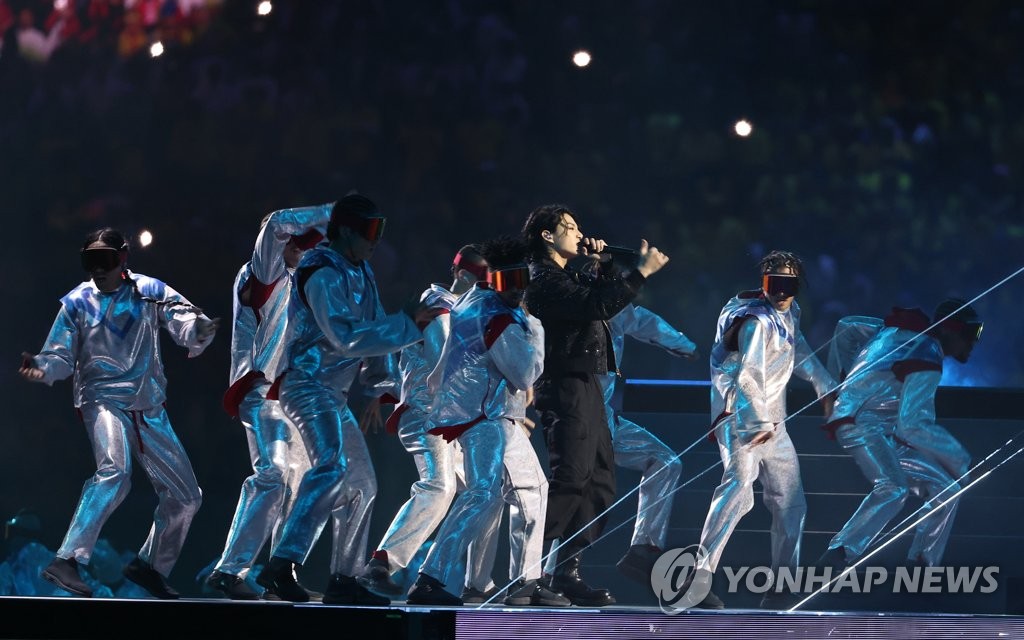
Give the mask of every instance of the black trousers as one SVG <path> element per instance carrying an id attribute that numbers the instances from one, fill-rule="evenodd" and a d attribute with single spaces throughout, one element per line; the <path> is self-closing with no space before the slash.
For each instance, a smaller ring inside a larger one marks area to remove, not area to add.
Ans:
<path id="1" fill-rule="evenodd" d="M 595 374 L 567 373 L 543 375 L 535 386 L 535 406 L 540 416 L 549 455 L 550 478 L 544 540 L 560 539 L 565 545 L 559 556 L 565 558 L 585 548 L 598 539 L 605 527 L 608 517 L 604 512 L 613 504 L 615 496 L 614 453 L 600 382 Z"/>

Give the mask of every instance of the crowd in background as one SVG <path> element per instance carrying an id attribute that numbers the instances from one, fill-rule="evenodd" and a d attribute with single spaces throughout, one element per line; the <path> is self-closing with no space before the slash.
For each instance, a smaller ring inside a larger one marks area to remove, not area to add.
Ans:
<path id="1" fill-rule="evenodd" d="M 1 259 L 6 297 L 19 312 L 5 321 L 3 385 L 14 390 L 17 353 L 39 348 L 61 295 L 82 279 L 76 252 L 86 232 L 103 224 L 155 235 L 151 248 L 133 247 L 130 267 L 174 283 L 211 316 L 230 317 L 231 277 L 248 256 L 262 215 L 279 208 L 332 201 L 355 188 L 377 201 L 389 218 L 385 238 L 373 261 L 387 309 L 393 310 L 432 281 L 446 281 L 452 254 L 463 244 L 518 230 L 531 208 L 549 201 L 572 206 L 586 234 L 634 247 L 645 237 L 672 258 L 664 276 L 651 281 L 640 300 L 709 349 L 719 308 L 734 292 L 759 285 L 748 278 L 762 254 L 779 247 L 802 255 L 810 272 L 801 299 L 804 332 L 815 348 L 829 339 L 837 319 L 848 314 L 885 315 L 892 305 L 921 306 L 928 312 L 947 294 L 971 299 L 1020 269 L 1024 243 L 1024 50 L 1024 8 L 1012 1 L 893 3 L 882 0 L 693 3 L 668 0 L 532 2 L 437 0 L 418 2 L 273 2 L 262 16 L 256 0 L 0 0 L 0 205 L 8 237 Z M 970 365 L 949 370 L 949 383 L 1024 388 L 1024 344 L 1016 314 L 1024 284 L 1020 273 L 974 303 L 988 324 Z M 168 359 L 171 401 L 185 403 L 177 421 L 205 434 L 220 429 L 219 397 L 229 378 L 225 329 L 203 364 Z M 625 360 L 626 376 L 707 379 L 707 363 L 657 357 L 637 347 Z M 72 423 L 71 412 L 48 409 L 47 420 Z M 591 51 L 589 67 L 571 63 L 577 48 Z M 13 415 L 35 420 L 38 408 L 15 405 Z M 753 134 L 738 137 L 732 123 L 749 119 Z"/>

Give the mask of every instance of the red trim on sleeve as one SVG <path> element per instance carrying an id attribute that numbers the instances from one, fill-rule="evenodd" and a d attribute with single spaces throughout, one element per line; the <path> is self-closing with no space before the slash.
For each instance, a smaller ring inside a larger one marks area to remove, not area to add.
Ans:
<path id="1" fill-rule="evenodd" d="M 382 404 L 386 404 L 397 405 L 400 403 L 400 399 L 389 393 L 386 392 L 379 397 L 379 402 Z"/>
<path id="2" fill-rule="evenodd" d="M 449 443 L 455 440 L 472 427 L 485 419 L 484 414 L 469 422 L 457 425 L 443 426 L 430 429 L 428 433 L 441 436 Z"/>
<path id="3" fill-rule="evenodd" d="M 279 393 L 281 384 L 287 372 L 282 372 L 272 384 L 268 391 L 266 395 L 267 400 L 280 400 Z"/>
<path id="4" fill-rule="evenodd" d="M 514 319 L 511 314 L 503 314 L 505 313 L 493 317 L 489 320 L 484 332 L 485 347 L 489 350 L 494 343 L 499 338 L 502 333 L 510 324 L 514 323 Z"/>
<path id="5" fill-rule="evenodd" d="M 896 362 L 892 365 L 891 369 L 893 373 L 900 382 L 904 382 L 906 377 L 913 373 L 924 371 L 933 371 L 942 372 L 942 364 L 926 360 L 914 359 L 909 359 Z"/>
<path id="6" fill-rule="evenodd" d="M 721 422 L 733 414 L 727 411 L 723 411 L 714 419 L 711 425 L 710 430 L 708 434 L 708 440 L 711 442 L 717 443 L 717 438 L 714 432 L 720 422 Z"/>
<path id="7" fill-rule="evenodd" d="M 388 434 L 398 434 L 398 426 L 402 415 L 409 409 L 409 405 L 403 404 L 399 404 L 394 409 L 385 422 L 385 429 Z"/>
<path id="8" fill-rule="evenodd" d="M 232 418 L 239 418 L 239 406 L 243 399 L 254 386 L 257 380 L 263 378 L 263 373 L 258 371 L 250 371 L 240 378 L 233 384 L 229 388 L 224 394 L 222 398 L 222 405 L 224 409 Z"/>
<path id="9" fill-rule="evenodd" d="M 325 237 L 316 229 L 311 229 L 300 235 L 293 235 L 292 240 L 299 249 L 303 250 L 307 250 L 314 247 L 322 241 Z"/>
<path id="10" fill-rule="evenodd" d="M 269 300 L 273 292 L 275 283 L 265 284 L 254 278 L 250 278 L 247 284 L 251 284 L 249 305 L 253 310 L 256 316 L 257 322 L 261 322 L 261 317 L 260 310 Z"/>
<path id="11" fill-rule="evenodd" d="M 851 424 L 855 423 L 855 418 L 851 416 L 848 416 L 831 421 L 821 426 L 820 428 L 825 431 L 828 438 L 833 441 L 837 439 L 836 433 L 839 428 L 847 424 Z"/>

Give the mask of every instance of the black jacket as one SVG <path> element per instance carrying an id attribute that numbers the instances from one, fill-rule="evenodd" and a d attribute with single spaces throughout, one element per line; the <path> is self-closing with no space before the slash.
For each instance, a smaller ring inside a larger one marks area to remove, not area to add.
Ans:
<path id="1" fill-rule="evenodd" d="M 542 322 L 545 334 L 545 352 L 544 375 L 570 372 L 600 374 L 615 370 L 614 354 L 607 322 L 635 298 L 646 280 L 638 271 L 632 270 L 624 277 L 615 276 L 610 262 L 603 264 L 599 275 L 595 278 L 567 268 L 561 268 L 552 259 L 544 258 L 530 262 L 530 282 L 525 293 L 525 301 L 528 311 Z"/>

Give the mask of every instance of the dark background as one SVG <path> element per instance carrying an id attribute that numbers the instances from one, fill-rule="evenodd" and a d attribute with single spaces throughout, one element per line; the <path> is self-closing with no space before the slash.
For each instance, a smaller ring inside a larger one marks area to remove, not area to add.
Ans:
<path id="1" fill-rule="evenodd" d="M 172 582 L 183 588 L 219 552 L 248 463 L 244 436 L 219 407 L 228 376 L 232 278 L 250 253 L 261 216 L 279 208 L 334 201 L 354 188 L 374 199 L 389 218 L 386 237 L 372 262 L 389 311 L 433 281 L 447 282 L 450 260 L 460 245 L 518 229 L 533 206 L 556 201 L 572 206 L 585 233 L 634 247 L 645 237 L 672 259 L 648 284 L 639 300 L 686 333 L 707 355 L 720 306 L 737 290 L 756 287 L 756 261 L 771 248 L 791 249 L 805 258 L 809 283 L 800 298 L 804 331 L 814 348 L 826 344 L 837 319 L 847 314 L 884 315 L 893 304 L 931 309 L 947 294 L 973 299 L 987 326 L 970 364 L 947 363 L 944 385 L 1024 388 L 1024 348 L 1017 311 L 1022 290 L 1024 135 L 1024 9 L 1016 2 L 675 2 L 671 0 L 535 2 L 275 2 L 269 16 L 258 16 L 255 2 L 69 0 L 65 9 L 34 0 L 0 0 L 0 208 L 7 236 L 0 257 L 6 311 L 0 338 L 3 425 L 0 429 L 0 516 L 28 506 L 42 515 L 48 544 L 56 549 L 93 461 L 71 405 L 69 381 L 48 388 L 17 377 L 20 351 L 38 351 L 63 295 L 82 279 L 77 253 L 86 232 L 103 225 L 155 234 L 152 247 L 133 246 L 131 268 L 166 281 L 225 325 L 213 345 L 195 360 L 166 340 L 169 414 L 191 455 L 206 498 Z M 411 461 L 392 438 L 368 434 L 382 480 L 373 544 L 416 475 Z M 623 370 L 627 377 L 707 380 L 706 358 L 686 362 L 636 343 L 627 348 Z M 148 532 L 152 493 L 142 479 L 104 532 L 119 548 L 137 549 Z M 34 56 L 20 45 L 20 30 L 61 33 L 53 52 Z M 754 135 L 741 139 L 731 128 L 740 117 L 751 120 Z M 593 62 L 580 70 L 570 60 L 579 47 L 592 52 Z M 151 58 L 148 47 L 160 40 L 164 55 Z"/>

